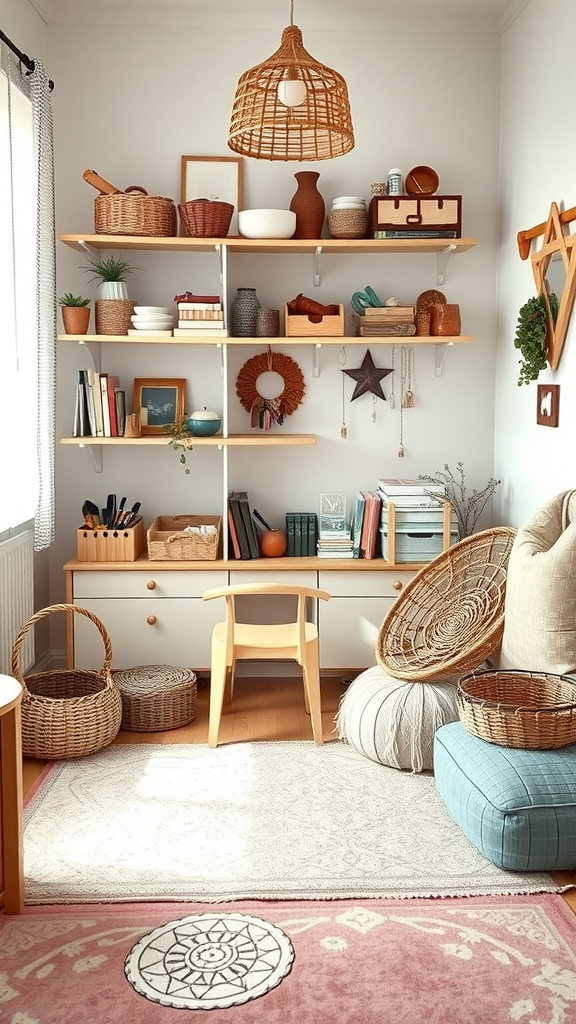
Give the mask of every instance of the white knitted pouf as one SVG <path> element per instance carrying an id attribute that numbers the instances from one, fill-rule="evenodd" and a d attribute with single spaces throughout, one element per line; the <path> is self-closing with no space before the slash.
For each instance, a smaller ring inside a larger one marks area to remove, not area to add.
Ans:
<path id="1" fill-rule="evenodd" d="M 419 772 L 433 768 L 433 735 L 440 726 L 459 719 L 454 683 L 438 681 L 430 682 L 411 682 L 393 678 L 378 665 L 366 670 L 353 680 L 342 697 L 335 720 L 338 736 L 366 756 L 387 766 Z"/>

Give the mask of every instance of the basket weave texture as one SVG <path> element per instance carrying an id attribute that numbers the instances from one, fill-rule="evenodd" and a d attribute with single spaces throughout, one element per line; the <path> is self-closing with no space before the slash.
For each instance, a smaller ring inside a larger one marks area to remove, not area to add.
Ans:
<path id="1" fill-rule="evenodd" d="M 460 721 L 469 733 L 494 744 L 521 749 L 554 749 L 576 744 L 576 682 L 568 677 L 549 673 L 507 670 L 470 673 L 460 679 L 457 690 L 457 698 Z"/>
<path id="2" fill-rule="evenodd" d="M 188 669 L 162 664 L 137 666 L 114 673 L 114 682 L 120 692 L 122 700 L 122 728 L 129 731 L 144 732 L 160 731 L 178 728 L 192 722 L 196 716 L 197 692 L 197 681 L 195 673 Z"/>
<path id="3" fill-rule="evenodd" d="M 130 186 L 126 191 L 97 196 L 94 201 L 94 211 L 95 233 L 117 235 L 162 236 L 175 237 L 177 224 L 174 200 L 165 197 L 151 196 L 139 186 Z"/>
<path id="4" fill-rule="evenodd" d="M 176 516 L 159 516 L 152 523 L 147 534 L 147 546 L 149 560 L 215 560 L 218 554 L 221 528 L 221 517 L 208 515 L 189 515 L 184 514 Z M 212 525 L 216 527 L 216 533 L 207 535 L 185 532 L 185 526 L 197 526 Z"/>
<path id="5" fill-rule="evenodd" d="M 127 335 L 128 330 L 132 327 L 131 317 L 134 311 L 135 301 L 123 299 L 105 299 L 95 301 L 95 326 L 97 335 Z"/>
<path id="6" fill-rule="evenodd" d="M 234 209 L 234 205 L 228 203 L 201 198 L 192 200 L 179 205 L 179 210 L 183 235 L 191 237 L 227 237 Z"/>
<path id="7" fill-rule="evenodd" d="M 498 527 L 472 535 L 454 545 L 416 573 L 384 618 L 376 643 L 376 657 L 379 664 L 393 676 L 409 680 L 422 681 L 460 674 L 477 668 L 500 644 L 504 626 L 504 602 L 508 560 L 516 531 L 507 527 Z"/>
<path id="8" fill-rule="evenodd" d="M 78 605 L 56 604 L 40 610 L 26 622 L 17 635 L 12 652 L 12 675 L 22 684 L 22 746 L 24 755 L 52 760 L 77 757 L 92 753 L 111 743 L 119 731 L 121 722 L 121 697 L 111 678 L 112 647 L 109 636 L 102 622 L 92 612 Z M 20 672 L 20 655 L 26 635 L 41 619 L 58 612 L 71 612 L 88 618 L 99 629 L 104 645 L 104 662 L 100 671 L 74 669 L 50 670 L 24 676 Z"/>

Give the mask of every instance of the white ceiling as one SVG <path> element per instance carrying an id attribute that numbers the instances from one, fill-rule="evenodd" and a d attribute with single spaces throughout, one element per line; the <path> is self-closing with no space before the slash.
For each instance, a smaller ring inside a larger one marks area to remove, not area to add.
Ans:
<path id="1" fill-rule="evenodd" d="M 303 29 L 354 28 L 365 30 L 367 25 L 405 30 L 494 32 L 502 32 L 529 0 L 294 0 L 294 22 Z M 256 22 L 263 27 L 281 28 L 290 23 L 290 0 L 29 0 L 48 24 L 165 24 L 215 25 L 222 24 L 250 27 Z"/>

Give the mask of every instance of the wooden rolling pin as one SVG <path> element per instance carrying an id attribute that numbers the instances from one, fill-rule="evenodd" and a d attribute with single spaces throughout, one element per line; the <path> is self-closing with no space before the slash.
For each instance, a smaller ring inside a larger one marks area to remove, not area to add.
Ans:
<path id="1" fill-rule="evenodd" d="M 95 188 L 102 194 L 113 194 L 118 193 L 121 191 L 103 178 L 94 170 L 86 169 L 83 174 L 83 179 Z"/>

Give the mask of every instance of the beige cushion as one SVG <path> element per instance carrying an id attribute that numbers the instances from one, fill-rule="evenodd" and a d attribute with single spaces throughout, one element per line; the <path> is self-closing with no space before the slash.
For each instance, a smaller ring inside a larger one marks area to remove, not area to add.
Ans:
<path id="1" fill-rule="evenodd" d="M 549 500 L 517 533 L 509 559 L 505 603 L 504 630 L 500 659 L 500 667 L 562 674 L 576 672 L 576 490 L 564 492 Z"/>

